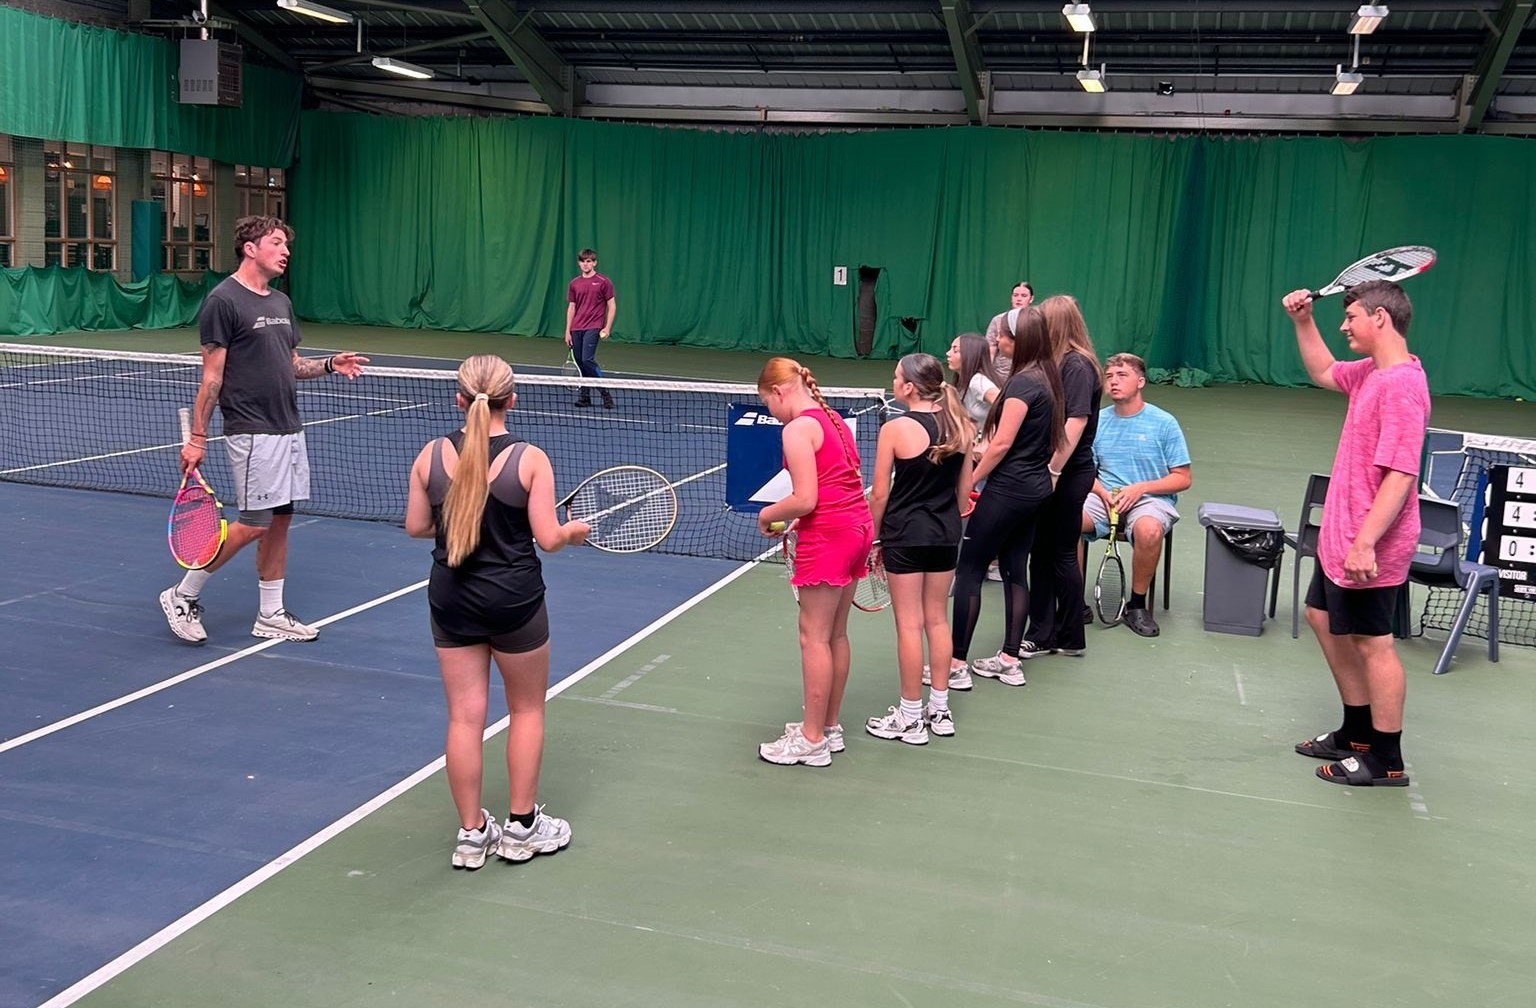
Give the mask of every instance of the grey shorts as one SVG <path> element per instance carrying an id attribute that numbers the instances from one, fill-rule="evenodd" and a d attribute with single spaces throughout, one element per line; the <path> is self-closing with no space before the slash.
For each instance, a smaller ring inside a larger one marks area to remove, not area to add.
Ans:
<path id="1" fill-rule="evenodd" d="M 1150 517 L 1158 521 L 1162 529 L 1161 535 L 1165 535 L 1180 518 L 1173 505 L 1163 498 L 1144 495 L 1127 513 L 1120 516 L 1122 526 L 1128 540 L 1137 520 L 1144 517 Z M 1094 523 L 1093 539 L 1105 538 L 1108 534 L 1108 516 L 1102 500 L 1097 494 L 1090 492 L 1084 502 L 1083 511 Z"/>
<path id="2" fill-rule="evenodd" d="M 237 508 L 243 515 L 248 512 L 254 516 L 309 497 L 309 467 L 304 432 L 293 434 L 231 434 L 226 436 L 226 445 L 235 483 Z M 256 525 L 270 522 L 257 518 Z"/>

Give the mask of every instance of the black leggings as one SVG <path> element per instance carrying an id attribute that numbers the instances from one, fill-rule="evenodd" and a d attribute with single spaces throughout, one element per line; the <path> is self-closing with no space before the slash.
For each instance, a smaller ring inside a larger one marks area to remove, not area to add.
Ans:
<path id="1" fill-rule="evenodd" d="M 980 613 L 981 586 L 991 560 L 997 557 L 1003 580 L 1005 629 L 1001 651 L 1017 657 L 1028 611 L 1028 590 L 1026 583 L 1029 555 L 1035 532 L 1036 516 L 1045 498 L 1016 498 L 985 490 L 969 518 L 961 547 L 954 586 L 952 627 L 954 659 L 965 661 Z"/>
<path id="2" fill-rule="evenodd" d="M 1067 467 L 1039 514 L 1036 544 L 1030 555 L 1030 606 L 1028 639 L 1041 648 L 1060 647 L 1078 649 L 1085 647 L 1086 638 L 1081 613 L 1084 592 L 1083 575 L 1078 559 L 1084 501 L 1092 489 L 1096 470 L 1091 462 Z"/>

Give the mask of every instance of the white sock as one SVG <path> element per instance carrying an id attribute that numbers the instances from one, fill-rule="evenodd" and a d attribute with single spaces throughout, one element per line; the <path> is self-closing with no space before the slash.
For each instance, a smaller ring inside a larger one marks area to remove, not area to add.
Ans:
<path id="1" fill-rule="evenodd" d="M 263 617 L 273 616 L 284 608 L 283 600 L 284 578 L 271 581 L 258 581 L 260 594 L 259 611 Z"/>
<path id="2" fill-rule="evenodd" d="M 948 710 L 948 689 L 941 690 L 934 688 L 930 689 L 928 705 L 930 709 L 939 711 Z"/>
<path id="3" fill-rule="evenodd" d="M 900 712 L 905 719 L 909 721 L 920 719 L 922 715 L 922 704 L 920 699 L 916 699 L 910 700 L 904 697 L 900 698 Z"/>
<path id="4" fill-rule="evenodd" d="M 182 580 L 176 588 L 176 593 L 184 598 L 193 599 L 198 598 L 203 587 L 212 576 L 212 572 L 204 570 L 190 570 L 186 572 Z"/>

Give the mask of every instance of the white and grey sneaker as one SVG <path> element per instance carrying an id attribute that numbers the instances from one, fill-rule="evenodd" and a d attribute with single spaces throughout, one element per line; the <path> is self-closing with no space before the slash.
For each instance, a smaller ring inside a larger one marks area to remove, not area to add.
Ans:
<path id="1" fill-rule="evenodd" d="M 948 708 L 941 710 L 935 709 L 930 705 L 925 708 L 925 718 L 927 722 L 929 732 L 935 736 L 950 737 L 955 736 L 955 727 L 952 712 Z"/>
<path id="2" fill-rule="evenodd" d="M 535 816 L 532 827 L 523 827 L 509 817 L 501 829 L 500 841 L 496 852 L 500 858 L 515 862 L 528 861 L 537 854 L 553 853 L 568 845 L 572 835 L 569 823 L 565 820 L 547 815 L 542 806 L 536 805 L 534 810 Z"/>
<path id="3" fill-rule="evenodd" d="M 206 641 L 207 635 L 201 620 L 202 612 L 198 598 L 188 598 L 179 594 L 174 586 L 162 592 L 158 598 L 170 629 L 180 639 L 194 643 L 202 643 Z"/>
<path id="4" fill-rule="evenodd" d="M 457 841 L 451 861 L 453 868 L 477 869 L 483 866 L 489 853 L 497 849 L 502 836 L 502 828 L 486 809 L 482 809 L 483 825 L 479 830 L 458 829 Z"/>
<path id="5" fill-rule="evenodd" d="M 259 615 L 253 626 L 252 635 L 256 637 L 298 641 L 313 641 L 319 637 L 319 628 L 304 624 L 284 608 L 269 616 Z"/>
<path id="6" fill-rule="evenodd" d="M 924 745 L 928 743 L 928 726 L 924 717 L 920 715 L 909 720 L 898 707 L 890 707 L 886 715 L 869 718 L 866 723 L 866 731 L 877 738 L 901 741 L 911 745 Z"/>
<path id="7" fill-rule="evenodd" d="M 1026 686 L 1026 679 L 1022 671 L 1022 662 L 1000 652 L 996 656 L 988 658 L 980 658 L 970 664 L 976 675 L 996 679 L 1006 685 L 1013 686 Z"/>
<path id="8" fill-rule="evenodd" d="M 949 674 L 947 689 L 965 692 L 973 689 L 973 682 L 970 664 L 964 664 L 958 668 L 951 666 Z M 931 673 L 929 665 L 924 665 L 921 681 L 924 686 L 931 685 Z"/>
<path id="9" fill-rule="evenodd" d="M 824 736 L 831 753 L 840 753 L 846 751 L 846 746 L 843 727 L 839 724 L 824 727 Z M 785 722 L 785 732 L 801 732 L 804 722 Z"/>
<path id="10" fill-rule="evenodd" d="M 813 743 L 807 740 L 797 724 L 792 727 L 786 727 L 785 733 L 777 740 L 759 745 L 759 755 L 762 760 L 779 765 L 791 765 L 802 764 L 815 767 L 830 766 L 832 754 L 829 738 L 825 737 L 820 741 Z"/>

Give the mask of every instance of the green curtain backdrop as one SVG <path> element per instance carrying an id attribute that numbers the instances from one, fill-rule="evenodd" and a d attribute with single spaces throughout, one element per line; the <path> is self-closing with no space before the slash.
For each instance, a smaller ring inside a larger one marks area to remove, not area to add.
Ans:
<path id="1" fill-rule="evenodd" d="M 627 341 L 853 356 L 858 267 L 880 269 L 875 357 L 894 357 L 913 345 L 898 319 L 918 318 L 922 348 L 941 354 L 955 332 L 982 329 L 1019 279 L 1029 279 L 1039 296 L 1068 291 L 1080 299 L 1101 353 L 1132 349 L 1158 367 L 1206 370 L 1218 381 L 1307 382 L 1279 298 L 1291 288 L 1320 285 L 1365 252 L 1403 243 L 1436 246 L 1441 264 L 1407 288 L 1418 309 L 1409 335 L 1438 393 L 1536 396 L 1536 346 L 1528 267 L 1536 256 L 1536 204 L 1523 197 L 1523 182 L 1536 176 L 1536 143 L 1487 137 L 1302 138 L 1181 138 L 965 128 L 810 135 L 686 130 L 550 119 L 423 119 L 312 112 L 303 116 L 292 206 L 299 231 L 292 268 L 299 311 L 316 320 L 558 336 L 577 249 L 594 246 L 620 302 L 616 336 Z M 1337 299 L 1318 307 L 1324 332 L 1333 332 L 1342 313 Z M 833 286 L 833 266 L 848 267 L 849 285 Z"/>
<path id="2" fill-rule="evenodd" d="M 291 164 L 296 143 L 303 83 L 300 76 L 246 64 L 243 68 L 242 108 L 184 105 L 177 103 L 178 46 L 170 39 L 121 32 L 43 17 L 8 7 L 0 7 L 0 132 L 29 137 L 121 147 L 164 150 L 209 157 L 226 162 L 285 168 Z"/>
<path id="3" fill-rule="evenodd" d="M 197 279 L 184 280 L 169 274 L 156 274 L 136 283 L 120 283 L 110 274 L 91 271 L 81 267 L 30 267 L 0 270 L 0 335 L 33 336 L 76 330 L 158 329 L 194 325 L 203 298 L 224 276 L 210 272 Z"/>

